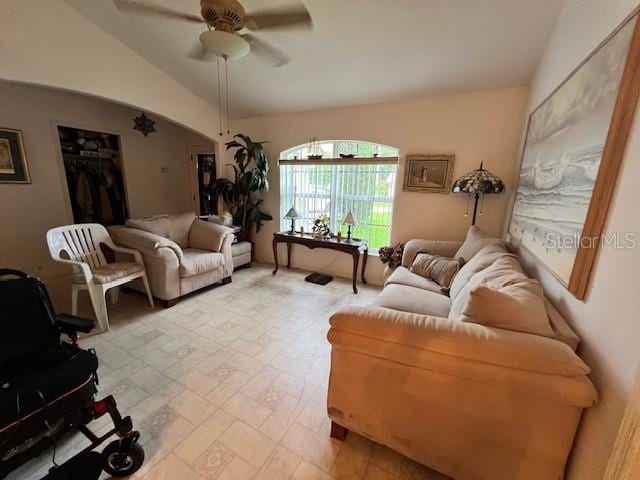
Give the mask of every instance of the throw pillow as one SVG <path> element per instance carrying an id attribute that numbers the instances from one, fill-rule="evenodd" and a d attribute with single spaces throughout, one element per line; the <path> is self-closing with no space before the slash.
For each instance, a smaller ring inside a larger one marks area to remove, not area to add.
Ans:
<path id="1" fill-rule="evenodd" d="M 447 293 L 453 279 L 460 269 L 461 264 L 465 262 L 461 259 L 455 259 L 443 257 L 426 252 L 418 252 L 415 257 L 410 267 L 410 271 L 425 278 L 432 280 L 440 286 L 443 292 Z"/>
<path id="2" fill-rule="evenodd" d="M 463 244 L 458 250 L 455 255 L 455 259 L 461 257 L 467 262 L 485 246 L 491 243 L 496 243 L 505 244 L 502 240 L 490 236 L 476 225 L 472 225 L 469 229 Z"/>
<path id="3" fill-rule="evenodd" d="M 458 320 L 549 337 L 555 337 L 555 333 L 551 327 L 545 307 L 542 286 L 536 281 L 527 277 L 518 267 L 517 260 L 511 257 L 505 256 L 498 259 L 488 268 L 480 272 L 470 281 L 468 294 L 462 298 L 456 299 L 457 306 L 451 309 Z"/>

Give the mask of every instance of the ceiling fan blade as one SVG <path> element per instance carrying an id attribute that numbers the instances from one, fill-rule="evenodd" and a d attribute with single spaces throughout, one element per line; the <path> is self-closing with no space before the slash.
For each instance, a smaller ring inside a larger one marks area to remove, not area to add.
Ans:
<path id="1" fill-rule="evenodd" d="M 300 5 L 295 7 L 286 9 L 276 9 L 264 10 L 245 16 L 245 27 L 253 31 L 281 30 L 296 29 L 310 30 L 313 26 L 312 18 L 304 5 Z"/>
<path id="2" fill-rule="evenodd" d="M 280 67 L 290 62 L 291 58 L 283 52 L 268 43 L 249 33 L 240 35 L 249 43 L 251 51 L 264 59 L 270 63 L 275 67 Z"/>
<path id="3" fill-rule="evenodd" d="M 187 57 L 195 60 L 204 61 L 211 61 L 215 59 L 216 55 L 212 52 L 208 50 L 198 41 L 192 48 L 187 55 Z"/>
<path id="4" fill-rule="evenodd" d="M 192 23 L 204 23 L 204 20 L 199 16 L 181 12 L 155 4 L 151 2 L 140 0 L 141 1 L 131 0 L 113 0 L 115 7 L 120 10 L 140 14 L 149 15 L 166 18 L 191 22 Z"/>

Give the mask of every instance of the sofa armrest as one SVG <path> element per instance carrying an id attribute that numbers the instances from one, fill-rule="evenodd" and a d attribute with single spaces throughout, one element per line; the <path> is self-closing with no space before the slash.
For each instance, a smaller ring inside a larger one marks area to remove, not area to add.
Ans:
<path id="1" fill-rule="evenodd" d="M 171 251 L 171 255 L 175 257 L 178 263 L 182 262 L 183 254 L 181 247 L 176 243 L 165 237 L 138 229 L 118 226 L 109 228 L 109 232 L 116 244 L 125 247 L 131 248 L 139 251 L 145 254 L 153 256 L 165 257 Z"/>
<path id="2" fill-rule="evenodd" d="M 189 247 L 216 252 L 222 252 L 225 240 L 230 237 L 233 240 L 234 229 L 211 222 L 204 221 L 196 218 L 191 227 L 189 233 Z"/>
<path id="3" fill-rule="evenodd" d="M 373 338 L 418 349 L 478 362 L 546 374 L 568 376 L 587 375 L 590 371 L 589 367 L 565 344 L 554 339 L 438 317 L 415 314 L 377 307 L 349 307 L 340 310 L 331 316 L 330 323 L 332 330 Z"/>
<path id="4" fill-rule="evenodd" d="M 409 267 L 413 261 L 417 253 L 421 251 L 428 251 L 440 256 L 452 258 L 463 243 L 462 241 L 434 240 L 410 239 L 405 245 L 402 261 L 402 266 Z"/>

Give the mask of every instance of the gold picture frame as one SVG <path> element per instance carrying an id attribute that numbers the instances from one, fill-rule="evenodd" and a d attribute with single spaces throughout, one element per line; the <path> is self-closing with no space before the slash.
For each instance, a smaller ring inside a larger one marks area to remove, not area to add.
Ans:
<path id="1" fill-rule="evenodd" d="M 13 183 L 26 184 L 31 183 L 28 165 L 21 131 L 13 129 L 0 128 L 0 183 Z"/>
<path id="2" fill-rule="evenodd" d="M 411 192 L 440 193 L 448 194 L 451 190 L 452 173 L 455 157 L 453 154 L 409 154 L 405 166 L 405 172 L 403 190 Z"/>

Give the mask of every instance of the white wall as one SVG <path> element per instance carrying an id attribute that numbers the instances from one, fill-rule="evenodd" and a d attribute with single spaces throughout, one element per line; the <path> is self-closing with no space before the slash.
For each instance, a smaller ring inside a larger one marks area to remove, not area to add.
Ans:
<path id="1" fill-rule="evenodd" d="M 99 28 L 62 0 L 2 0 L 0 10 L 0 80 L 47 86 L 84 93 L 128 105 L 132 105 L 163 117 L 192 129 L 212 139 L 217 138 L 218 111 L 129 48 Z"/>
<path id="2" fill-rule="evenodd" d="M 453 175 L 454 179 L 476 168 L 484 161 L 485 167 L 503 179 L 510 190 L 515 186 L 515 169 L 528 91 L 524 88 L 509 89 L 430 97 L 413 101 L 260 117 L 235 122 L 235 129 L 249 135 L 255 140 L 269 140 L 266 148 L 271 168 L 269 177 L 271 188 L 265 199 L 265 209 L 276 218 L 267 224 L 257 237 L 256 254 L 259 260 L 273 262 L 271 240 L 273 232 L 279 229 L 279 171 L 277 164 L 279 153 L 287 148 L 307 142 L 309 138 L 366 140 L 399 148 L 400 160 L 393 213 L 392 242 L 406 241 L 413 238 L 462 239 L 470 223 L 470 218 L 464 218 L 466 197 L 457 195 L 402 192 L 402 185 L 406 155 L 410 153 L 452 153 L 456 155 Z M 294 247 L 293 262 L 295 267 L 325 272 L 350 277 L 352 260 L 347 255 L 325 250 L 307 250 L 303 247 Z M 499 236 L 508 203 L 505 195 L 486 198 L 485 213 L 479 220 L 479 224 L 490 233 Z M 369 280 L 374 283 L 382 283 L 382 266 L 376 258 L 370 260 L 367 268 Z M 279 259 L 286 258 L 283 251 Z"/>
<path id="3" fill-rule="evenodd" d="M 44 235 L 49 228 L 73 222 L 56 128 L 58 124 L 120 135 L 127 197 L 130 216 L 137 217 L 160 213 L 177 213 L 192 210 L 190 178 L 189 151 L 190 145 L 215 145 L 206 138 L 151 115 L 156 122 L 157 132 L 145 137 L 139 132 L 132 130 L 134 116 L 139 115 L 140 111 L 83 95 L 63 92 L 51 89 L 0 82 L 0 126 L 22 130 L 32 184 L 0 184 L 0 266 L 20 269 L 44 277 L 50 277 L 69 270 L 50 261 Z M 161 168 L 169 169 L 165 174 Z"/>
<path id="4" fill-rule="evenodd" d="M 582 337 L 581 355 L 592 368 L 592 379 L 600 393 L 600 403 L 587 411 L 580 428 L 568 470 L 568 478 L 578 480 L 601 479 L 626 405 L 636 369 L 640 360 L 638 312 L 640 308 L 638 281 L 640 277 L 640 254 L 638 248 L 631 250 L 614 249 L 606 245 L 600 252 L 596 261 L 585 302 L 578 301 L 562 286 L 530 257 L 522 253 L 521 258 L 531 272 L 542 280 L 547 295 Z M 563 8 L 531 86 L 531 94 L 528 111 L 532 110 L 604 39 L 638 6 L 638 0 L 567 0 Z M 605 234 L 632 232 L 640 241 L 640 216 L 637 209 L 640 183 L 640 116 L 637 113 L 605 229 Z"/>

